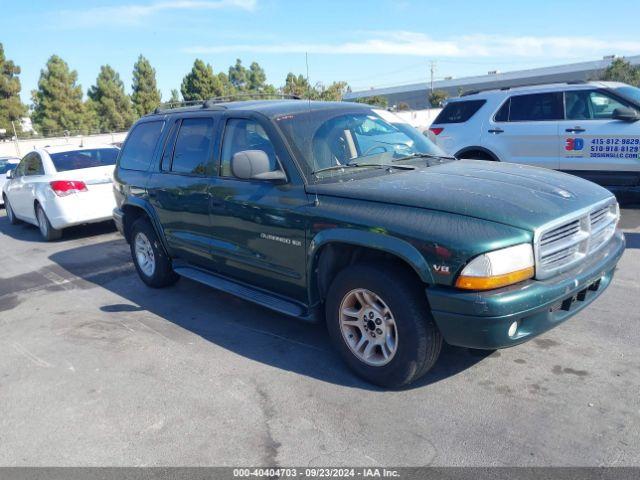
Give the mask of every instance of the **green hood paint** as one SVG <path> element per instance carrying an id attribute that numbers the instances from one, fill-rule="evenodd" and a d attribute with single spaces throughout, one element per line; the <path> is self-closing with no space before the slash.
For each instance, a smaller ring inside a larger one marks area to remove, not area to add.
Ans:
<path id="1" fill-rule="evenodd" d="M 307 187 L 309 193 L 328 196 L 371 201 L 402 206 L 415 207 L 483 219 L 531 231 L 540 226 L 612 196 L 610 192 L 595 184 L 573 176 L 550 170 L 514 164 L 471 160 L 460 160 L 411 171 L 402 171 L 349 181 L 311 185 Z"/>

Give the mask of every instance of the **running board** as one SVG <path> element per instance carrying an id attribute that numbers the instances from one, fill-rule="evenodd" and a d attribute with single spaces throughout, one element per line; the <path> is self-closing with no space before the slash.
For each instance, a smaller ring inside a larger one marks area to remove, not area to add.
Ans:
<path id="1" fill-rule="evenodd" d="M 238 283 L 223 277 L 193 267 L 185 266 L 175 266 L 174 270 L 177 274 L 219 290 L 265 307 L 283 314 L 310 321 L 312 321 L 306 310 L 301 305 L 268 293 L 253 287 Z"/>

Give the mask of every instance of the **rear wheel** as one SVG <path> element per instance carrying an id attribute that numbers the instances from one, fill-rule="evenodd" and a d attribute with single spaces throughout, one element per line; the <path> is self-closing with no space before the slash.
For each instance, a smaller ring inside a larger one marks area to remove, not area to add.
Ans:
<path id="1" fill-rule="evenodd" d="M 171 261 L 164 252 L 159 240 L 153 227 L 147 218 L 140 218 L 132 225 L 130 247 L 134 265 L 141 279 L 149 286 L 155 288 L 162 288 L 176 283 L 179 277 L 172 269 Z"/>
<path id="2" fill-rule="evenodd" d="M 19 224 L 20 222 L 15 215 L 8 199 L 6 195 L 3 196 L 5 208 L 9 222 L 13 225 Z"/>
<path id="3" fill-rule="evenodd" d="M 333 342 L 350 368 L 363 378 L 377 385 L 394 388 L 406 386 L 423 375 L 435 364 L 441 349 L 442 337 L 430 314 L 424 293 L 413 277 L 401 269 L 386 265 L 378 267 L 363 264 L 349 267 L 338 274 L 329 289 L 326 304 L 326 318 L 329 332 Z"/>
<path id="4" fill-rule="evenodd" d="M 62 235 L 62 230 L 53 228 L 49 221 L 44 210 L 38 203 L 36 206 L 36 217 L 39 229 L 42 236 L 46 241 L 52 241 L 60 239 Z"/>

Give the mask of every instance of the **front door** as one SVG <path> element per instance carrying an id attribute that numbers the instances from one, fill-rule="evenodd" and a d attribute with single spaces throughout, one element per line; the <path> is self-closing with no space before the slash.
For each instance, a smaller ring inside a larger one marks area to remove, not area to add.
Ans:
<path id="1" fill-rule="evenodd" d="M 627 187 L 640 185 L 640 123 L 612 119 L 614 110 L 620 108 L 634 108 L 629 104 L 606 91 L 594 90 L 565 91 L 566 120 L 560 121 L 560 147 L 562 151 L 559 169 L 577 175 L 606 187 Z"/>
<path id="2" fill-rule="evenodd" d="M 161 225 L 172 257 L 205 267 L 210 265 L 211 238 L 209 209 L 210 195 L 209 191 L 213 170 L 213 156 L 216 120 L 212 115 L 203 116 L 178 119 L 170 126 L 171 129 L 166 139 L 161 161 L 160 172 L 152 175 L 148 183 L 148 193 Z"/>
<path id="3" fill-rule="evenodd" d="M 493 118 L 483 125 L 481 145 L 496 153 L 501 161 L 532 165 L 554 169 L 558 169 L 558 121 L 563 117 L 561 92 L 548 92 L 542 93 L 512 96 L 505 102 Z"/>
<path id="4" fill-rule="evenodd" d="M 261 287 L 299 301 L 306 301 L 305 219 L 302 212 L 308 201 L 303 185 L 290 182 L 262 180 L 241 180 L 233 175 L 231 162 L 234 155 L 244 150 L 262 150 L 267 154 L 272 170 L 282 169 L 286 170 L 282 161 L 286 153 L 282 144 L 267 122 L 263 124 L 258 118 L 228 118 L 225 124 L 220 159 L 219 176 L 212 185 L 211 223 L 214 238 L 212 257 L 219 272 L 255 286 Z"/>

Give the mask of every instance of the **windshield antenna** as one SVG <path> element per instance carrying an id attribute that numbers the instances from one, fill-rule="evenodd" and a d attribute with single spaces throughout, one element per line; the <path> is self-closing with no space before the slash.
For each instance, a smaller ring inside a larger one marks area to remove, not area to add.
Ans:
<path id="1" fill-rule="evenodd" d="M 308 119 L 309 127 L 311 124 L 310 120 L 311 114 L 311 85 L 309 77 L 309 71 L 308 52 L 305 52 L 306 75 L 307 87 L 308 111 Z M 313 159 L 313 170 L 315 173 L 318 169 L 316 163 L 316 159 L 312 147 L 311 143 L 309 143 L 309 152 Z M 315 193 L 314 206 L 319 206 L 319 201 L 317 191 Z M 307 139 L 311 142 L 313 140 Z"/>

